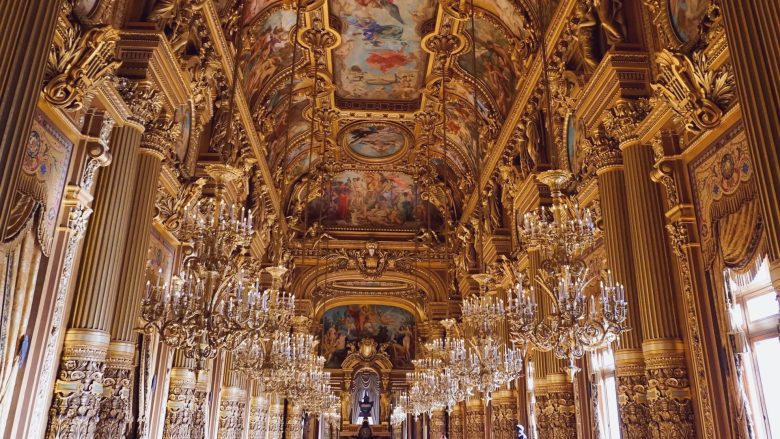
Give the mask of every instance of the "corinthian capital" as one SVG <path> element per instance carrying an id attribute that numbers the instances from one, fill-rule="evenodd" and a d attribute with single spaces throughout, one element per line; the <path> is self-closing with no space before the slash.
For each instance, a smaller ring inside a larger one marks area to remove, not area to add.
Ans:
<path id="1" fill-rule="evenodd" d="M 587 141 L 587 149 L 585 159 L 585 166 L 590 169 L 596 172 L 609 167 L 622 165 L 623 161 L 618 141 L 607 134 L 603 127 L 599 127 Z"/>
<path id="2" fill-rule="evenodd" d="M 157 118 L 147 124 L 141 142 L 141 148 L 161 158 L 165 158 L 172 154 L 173 146 L 178 140 L 181 135 L 181 128 L 180 124 L 176 123 L 168 113 L 163 110 Z"/>
<path id="3" fill-rule="evenodd" d="M 121 78 L 119 85 L 119 90 L 132 113 L 131 119 L 136 122 L 145 126 L 152 121 L 155 120 L 162 110 L 163 106 L 163 101 L 162 96 L 153 83 L 147 80 L 135 81 L 131 81 L 125 78 Z"/>
<path id="4" fill-rule="evenodd" d="M 651 111 L 651 107 L 647 99 L 627 100 L 620 99 L 611 109 L 607 111 L 604 123 L 606 129 L 617 138 L 621 144 L 636 138 L 636 131 L 638 127 Z"/>

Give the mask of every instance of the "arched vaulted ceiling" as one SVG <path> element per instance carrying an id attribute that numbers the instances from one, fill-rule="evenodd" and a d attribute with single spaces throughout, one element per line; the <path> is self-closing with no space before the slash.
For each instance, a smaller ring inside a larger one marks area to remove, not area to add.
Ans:
<path id="1" fill-rule="evenodd" d="M 324 156 L 330 164 L 328 178 L 319 180 L 314 214 L 329 218 L 332 226 L 357 226 L 387 230 L 418 227 L 421 220 L 455 218 L 477 174 L 487 142 L 495 135 L 512 104 L 528 59 L 536 47 L 535 0 L 476 0 L 472 34 L 468 2 L 427 0 L 315 0 L 302 6 L 300 17 L 291 3 L 284 1 L 246 0 L 242 20 L 245 32 L 242 44 L 242 85 L 259 133 L 264 140 L 269 163 L 286 200 L 290 215 L 305 212 L 292 201 L 307 173 L 314 175 Z M 443 188 L 437 208 L 424 206 L 422 193 L 437 181 Z M 436 35 L 451 35 L 456 42 L 445 58 L 436 57 Z M 325 42 L 319 64 L 314 62 L 313 35 Z M 433 180 L 420 179 L 419 164 L 429 164 L 435 171 Z M 419 114 L 425 112 L 439 115 L 432 125 L 426 125 Z M 322 108 L 331 109 L 329 122 L 322 123 Z M 442 70 L 447 78 L 447 89 L 442 91 Z M 318 78 L 315 95 L 314 71 Z M 475 115 L 475 96 L 479 115 Z"/>

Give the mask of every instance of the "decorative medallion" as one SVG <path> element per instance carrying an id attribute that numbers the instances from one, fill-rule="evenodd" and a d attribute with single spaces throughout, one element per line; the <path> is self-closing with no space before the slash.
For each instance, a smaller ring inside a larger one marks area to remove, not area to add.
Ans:
<path id="1" fill-rule="evenodd" d="M 704 16 L 707 12 L 711 0 L 667 0 L 667 4 L 669 16 L 672 26 L 678 38 L 685 44 L 698 38 L 699 26 Z"/>
<path id="2" fill-rule="evenodd" d="M 339 141 L 348 153 L 360 160 L 372 162 L 389 160 L 398 157 L 410 144 L 411 135 L 406 128 L 398 124 L 390 123 L 358 122 L 349 125 L 341 131 Z"/>

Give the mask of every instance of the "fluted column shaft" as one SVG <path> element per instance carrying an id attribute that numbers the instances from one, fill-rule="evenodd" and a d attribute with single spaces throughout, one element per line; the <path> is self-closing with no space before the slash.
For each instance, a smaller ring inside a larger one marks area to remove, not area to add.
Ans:
<path id="1" fill-rule="evenodd" d="M 766 242 L 770 257 L 772 282 L 776 291 L 780 291 L 780 204 L 776 201 L 780 190 L 780 123 L 780 88 L 777 83 L 780 76 L 780 45 L 776 39 L 780 29 L 780 4 L 775 0 L 752 0 L 749 8 L 741 0 L 722 0 L 721 4 L 727 31 L 729 51 L 734 68 L 740 104 L 748 138 L 754 173 L 759 189 L 759 198 L 762 209 Z"/>
<path id="2" fill-rule="evenodd" d="M 106 361 L 106 367 L 104 375 L 104 398 L 101 404 L 101 410 L 97 436 L 102 439 L 115 438 L 124 438 L 132 420 L 131 403 L 131 392 L 134 387 L 133 361 L 135 352 L 135 339 L 145 278 L 145 269 L 147 265 L 150 227 L 153 219 L 157 185 L 161 171 L 162 155 L 159 151 L 146 145 L 149 141 L 148 131 L 142 138 L 138 161 L 138 170 L 132 202 L 132 214 L 129 220 L 126 245 L 121 264 L 122 269 L 118 286 L 118 296 L 124 298 L 115 304 L 111 326 L 111 343 Z"/>
<path id="3" fill-rule="evenodd" d="M 645 341 L 657 339 L 680 339 L 680 331 L 678 323 L 674 288 L 672 278 L 671 254 L 667 246 L 663 202 L 659 187 L 649 177 L 653 170 L 654 156 L 651 147 L 634 142 L 622 145 L 626 169 L 625 178 L 634 262 L 635 273 L 641 316 L 642 337 Z"/>
<path id="4" fill-rule="evenodd" d="M 69 330 L 66 334 L 59 376 L 50 415 L 47 435 L 52 438 L 72 435 L 82 438 L 94 438 L 99 415 L 99 404 L 102 397 L 104 365 L 109 346 L 112 313 L 117 296 L 120 270 L 126 239 L 137 166 L 137 152 L 141 137 L 141 129 L 137 124 L 114 128 L 111 138 L 112 165 L 102 171 L 98 179 L 95 193 L 94 210 L 86 235 L 70 318 Z"/>
<path id="5" fill-rule="evenodd" d="M 625 165 L 625 180 L 636 283 L 639 300 L 645 371 L 648 383 L 646 388 L 634 387 L 646 391 L 649 409 L 649 420 L 637 420 L 646 423 L 651 437 L 664 437 L 667 433 L 680 438 L 695 437 L 695 429 L 686 362 L 676 307 L 677 303 L 671 263 L 672 255 L 667 245 L 663 202 L 660 188 L 649 178 L 653 169 L 654 157 L 652 149 L 632 139 L 621 143 Z M 635 396 L 639 402 L 645 397 L 639 392 Z M 639 383 L 623 382 L 624 386 Z"/>
<path id="6" fill-rule="evenodd" d="M 616 159 L 597 170 L 597 175 L 604 228 L 603 240 L 609 266 L 613 272 L 615 280 L 624 285 L 629 308 L 626 324 L 630 330 L 622 335 L 615 356 L 621 430 L 623 439 L 643 438 L 648 437 L 647 423 L 641 421 L 649 417 L 645 392 L 635 391 L 647 387 L 642 350 L 642 335 L 639 298 L 635 277 L 630 226 L 626 220 L 628 212 L 624 170 L 622 160 Z"/>
<path id="7" fill-rule="evenodd" d="M 37 101 L 41 91 L 47 58 L 50 49 L 57 16 L 62 4 L 61 0 L 4 1 L 0 11 L 0 96 L 0 207 L 0 232 L 4 232 L 14 195 L 14 187 L 20 167 L 25 142 L 30 133 Z"/>

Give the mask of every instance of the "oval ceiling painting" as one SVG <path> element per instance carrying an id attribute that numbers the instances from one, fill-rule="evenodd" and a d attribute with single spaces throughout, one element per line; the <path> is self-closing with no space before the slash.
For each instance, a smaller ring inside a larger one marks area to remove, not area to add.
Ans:
<path id="1" fill-rule="evenodd" d="M 375 123 L 359 123 L 348 126 L 344 130 L 342 136 L 342 142 L 351 153 L 355 154 L 359 158 L 373 159 L 375 160 L 388 158 L 394 156 L 404 149 L 406 145 L 408 137 L 405 128 L 395 124 Z"/>

